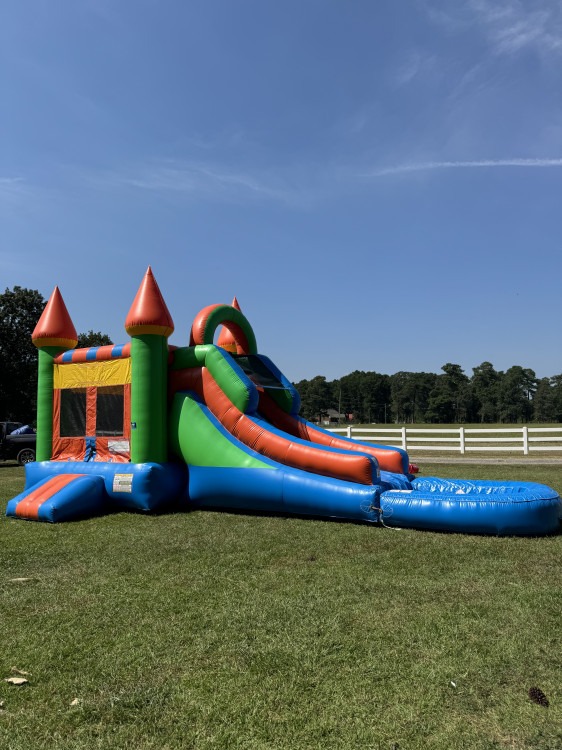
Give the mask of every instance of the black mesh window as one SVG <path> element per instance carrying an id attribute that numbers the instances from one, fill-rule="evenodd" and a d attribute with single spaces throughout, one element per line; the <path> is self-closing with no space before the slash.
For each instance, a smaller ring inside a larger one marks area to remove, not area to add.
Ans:
<path id="1" fill-rule="evenodd" d="M 124 433 L 124 386 L 114 386 L 98 387 L 97 394 L 96 433 L 97 436 L 122 436 Z"/>
<path id="2" fill-rule="evenodd" d="M 83 437 L 86 433 L 86 388 L 78 388 L 76 389 L 65 389 L 61 390 L 60 431 L 60 437 Z"/>

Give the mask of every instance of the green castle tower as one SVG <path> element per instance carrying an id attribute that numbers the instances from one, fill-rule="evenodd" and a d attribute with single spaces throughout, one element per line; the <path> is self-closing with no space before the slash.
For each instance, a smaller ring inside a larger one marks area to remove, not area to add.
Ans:
<path id="1" fill-rule="evenodd" d="M 150 266 L 141 284 L 126 319 L 125 326 L 127 332 L 131 337 L 132 380 L 131 385 L 131 462 L 136 463 L 152 462 L 164 463 L 167 459 L 167 371 L 168 349 L 167 339 L 174 330 L 174 325 Z"/>
<path id="2" fill-rule="evenodd" d="M 75 348 L 77 343 L 77 334 L 59 289 L 56 286 L 32 334 L 33 344 L 39 349 L 38 372 L 37 408 L 37 428 L 36 461 L 49 461 L 52 454 L 53 420 L 54 359 L 60 352 Z"/>

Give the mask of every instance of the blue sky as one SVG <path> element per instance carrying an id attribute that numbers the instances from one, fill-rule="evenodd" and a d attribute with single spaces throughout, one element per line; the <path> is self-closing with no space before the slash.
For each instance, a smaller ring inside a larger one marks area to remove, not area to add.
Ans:
<path id="1" fill-rule="evenodd" d="M 293 381 L 321 374 L 332 380 L 357 369 L 391 373 L 401 370 L 438 372 L 445 362 L 459 363 L 467 373 L 486 359 L 502 370 L 516 364 L 533 368 L 539 377 L 562 373 L 562 7 L 557 0 L 346 0 L 5 0 L 0 11 L 0 286 L 37 288 L 46 298 L 58 284 L 78 331 L 99 330 L 124 343 L 124 320 L 147 266 L 151 265 L 176 325 L 171 343 L 186 345 L 192 320 L 204 305 L 237 299 L 255 329 L 259 347 Z"/>

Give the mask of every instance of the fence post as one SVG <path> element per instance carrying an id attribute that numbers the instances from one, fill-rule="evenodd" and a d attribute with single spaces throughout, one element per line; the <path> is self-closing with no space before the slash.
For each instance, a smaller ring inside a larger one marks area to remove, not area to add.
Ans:
<path id="1" fill-rule="evenodd" d="M 347 432 L 347 437 L 351 439 L 352 437 L 352 426 L 350 425 L 348 425 Z"/>
<path id="2" fill-rule="evenodd" d="M 465 430 L 463 426 L 462 425 L 459 429 L 460 448 L 460 452 L 463 456 L 465 453 Z"/>
<path id="3" fill-rule="evenodd" d="M 402 433 L 402 448 L 407 451 L 407 437 L 406 428 L 407 427 L 403 426 L 401 431 Z"/>
<path id="4" fill-rule="evenodd" d="M 523 443 L 523 451 L 524 455 L 529 455 L 528 429 L 528 425 L 524 425 L 522 429 Z"/>

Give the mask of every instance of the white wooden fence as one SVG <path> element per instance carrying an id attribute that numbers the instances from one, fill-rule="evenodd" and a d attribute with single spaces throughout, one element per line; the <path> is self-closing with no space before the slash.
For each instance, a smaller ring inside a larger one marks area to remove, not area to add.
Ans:
<path id="1" fill-rule="evenodd" d="M 532 452 L 562 452 L 562 426 L 554 427 L 534 427 L 526 425 L 506 428 L 466 428 L 462 426 L 455 428 L 410 428 L 405 426 L 392 428 L 384 426 L 372 428 L 350 426 L 330 429 L 331 432 L 343 434 L 358 440 L 399 447 L 409 451 L 453 451 L 464 455 L 469 452 L 510 452 L 528 455 Z"/>

